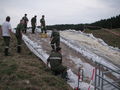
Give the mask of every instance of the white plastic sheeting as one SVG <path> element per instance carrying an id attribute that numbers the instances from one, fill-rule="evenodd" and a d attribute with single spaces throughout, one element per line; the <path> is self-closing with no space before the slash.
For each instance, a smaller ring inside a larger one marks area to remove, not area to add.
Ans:
<path id="1" fill-rule="evenodd" d="M 35 42 L 30 40 L 27 36 L 23 35 L 23 39 L 28 48 L 37 56 L 46 64 L 48 56 L 50 56 L 42 49 L 42 45 L 41 47 L 39 43 L 39 45 Z M 68 76 L 70 80 L 69 79 L 68 83 L 72 88 L 76 88 L 78 83 L 78 79 L 77 75 L 74 74 L 71 70 L 70 68 L 67 72 L 68 72 Z M 87 90 L 89 86 L 89 84 L 84 82 L 80 82 L 80 86 L 78 86 L 82 89 L 80 90 Z M 94 90 L 94 88 L 95 87 L 91 86 L 91 90 Z"/>
<path id="2" fill-rule="evenodd" d="M 117 62 L 120 63 L 119 58 L 120 60 L 120 54 L 119 49 L 109 47 L 109 46 L 100 39 L 95 38 L 93 35 L 91 35 L 76 31 L 62 31 L 61 34 L 61 41 L 67 45 L 71 48 L 80 53 L 84 56 L 88 58 L 90 60 L 98 62 L 115 70 L 119 68 L 117 67 L 113 64 L 112 64 L 110 60 L 109 62 L 107 57 L 106 59 L 107 56 L 110 57 L 108 56 L 112 57 L 108 59 L 111 59 L 112 59 L 114 63 L 116 60 L 116 64 Z M 103 54 L 103 56 L 100 55 Z"/>

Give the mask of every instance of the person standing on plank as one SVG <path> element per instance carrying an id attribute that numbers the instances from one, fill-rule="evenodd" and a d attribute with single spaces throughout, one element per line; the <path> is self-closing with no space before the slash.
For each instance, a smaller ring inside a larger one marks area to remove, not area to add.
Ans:
<path id="1" fill-rule="evenodd" d="M 24 14 L 26 15 L 22 18 L 24 21 L 24 28 L 23 32 L 26 33 L 27 31 L 27 24 L 29 20 L 28 21 L 27 14 Z"/>
<path id="2" fill-rule="evenodd" d="M 23 19 L 19 21 L 21 22 L 17 25 L 16 32 L 17 44 L 17 52 L 20 53 L 21 53 L 21 49 L 22 37 L 22 31 L 24 28 L 24 20 Z"/>
<path id="3" fill-rule="evenodd" d="M 10 22 L 10 16 L 8 16 L 7 15 L 6 20 L 2 25 L 2 35 L 4 40 L 5 48 L 4 52 L 5 56 L 6 56 L 10 55 L 8 53 L 10 43 L 10 39 L 11 35 L 9 34 L 13 31 L 10 30 L 12 30 Z"/>
<path id="4" fill-rule="evenodd" d="M 37 18 L 36 14 L 31 20 L 32 30 L 33 35 L 35 33 L 36 23 L 36 16 Z"/>
<path id="5" fill-rule="evenodd" d="M 43 14 L 41 20 L 40 18 L 41 28 L 41 33 L 45 33 L 43 32 L 47 33 L 46 28 L 45 18 L 44 20 L 45 16 Z"/>

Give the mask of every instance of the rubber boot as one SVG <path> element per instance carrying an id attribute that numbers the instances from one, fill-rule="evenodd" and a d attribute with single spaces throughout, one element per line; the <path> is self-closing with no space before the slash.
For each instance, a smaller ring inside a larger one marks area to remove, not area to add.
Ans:
<path id="1" fill-rule="evenodd" d="M 34 34 L 34 29 L 32 29 L 32 34 Z"/>
<path id="2" fill-rule="evenodd" d="M 17 52 L 20 53 L 21 53 L 21 46 L 17 46 Z"/>
<path id="3" fill-rule="evenodd" d="M 55 50 L 55 45 L 53 44 L 51 44 L 52 49 Z"/>
<path id="4" fill-rule="evenodd" d="M 27 31 L 27 28 L 25 28 L 24 31 L 25 35 Z"/>
<path id="5" fill-rule="evenodd" d="M 61 76 L 65 81 L 69 80 L 67 71 L 63 71 Z"/>
<path id="6" fill-rule="evenodd" d="M 5 48 L 4 54 L 6 55 L 4 56 L 8 56 L 8 48 Z"/>

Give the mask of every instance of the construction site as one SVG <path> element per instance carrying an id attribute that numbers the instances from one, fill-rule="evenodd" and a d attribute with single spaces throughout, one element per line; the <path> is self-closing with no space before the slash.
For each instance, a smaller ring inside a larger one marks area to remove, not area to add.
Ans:
<path id="1" fill-rule="evenodd" d="M 120 50 L 118 49 L 107 45 L 102 39 L 96 38 L 91 34 L 84 33 L 80 31 L 71 30 L 67 30 L 65 31 L 60 31 L 61 41 L 62 52 L 63 58 L 63 65 L 67 66 L 68 68 L 68 75 L 70 80 L 67 83 L 73 88 L 77 88 L 81 90 L 119 90 L 120 88 Z M 31 51 L 37 56 L 42 59 L 45 64 L 47 61 L 47 59 L 51 51 L 50 42 L 49 40 L 50 38 L 51 31 L 49 31 L 48 36 L 47 38 L 41 38 L 40 35 L 40 29 L 37 29 L 36 34 L 31 34 L 30 32 L 23 36 L 23 39 L 26 44 Z M 29 31 L 31 31 L 30 28 Z"/>
<path id="2" fill-rule="evenodd" d="M 1 10 L 0 19 L 0 90 L 120 90 L 120 4 L 120 0 L 0 0 L 0 12 Z"/>

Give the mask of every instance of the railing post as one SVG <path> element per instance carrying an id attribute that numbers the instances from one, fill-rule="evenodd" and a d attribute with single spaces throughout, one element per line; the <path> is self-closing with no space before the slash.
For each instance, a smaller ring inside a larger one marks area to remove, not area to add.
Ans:
<path id="1" fill-rule="evenodd" d="M 97 84 L 97 63 L 95 66 L 95 86 L 94 90 L 96 90 Z"/>
<path id="2" fill-rule="evenodd" d="M 116 90 L 120 90 L 120 86 L 119 83 L 120 81 L 118 80 L 114 82 L 108 81 L 110 80 L 103 76 L 110 74 L 108 73 L 111 73 L 111 75 L 114 71 L 114 74 L 118 74 L 120 77 L 120 70 L 118 69 L 119 70 L 114 70 L 106 66 L 99 63 L 95 62 L 95 72 L 96 70 L 95 75 L 95 82 L 94 86 L 95 86 L 94 90 L 105 90 L 106 89 L 105 86 L 107 84 L 103 84 L 106 82 L 108 85 L 112 85 L 108 88 L 112 88 L 109 90 L 112 90 L 113 86 Z M 105 70 L 105 68 L 106 68 L 106 69 Z M 113 76 L 114 76 L 114 75 L 113 74 Z M 109 78 L 109 77 L 108 76 L 108 78 Z M 117 80 L 117 77 L 116 78 Z"/>
<path id="3" fill-rule="evenodd" d="M 102 74 L 101 77 L 102 75 L 101 84 L 101 90 L 103 90 L 103 81 L 104 83 L 103 77 L 104 79 L 103 70 L 101 74 Z"/>

